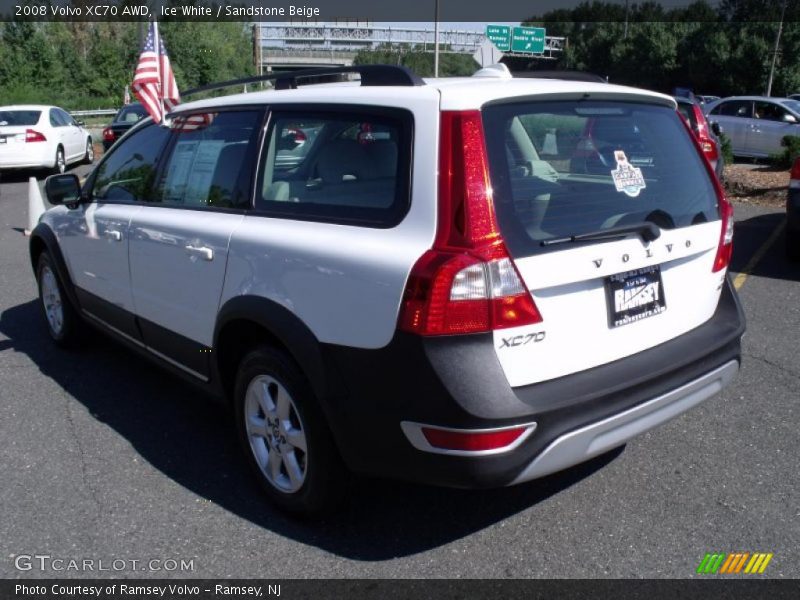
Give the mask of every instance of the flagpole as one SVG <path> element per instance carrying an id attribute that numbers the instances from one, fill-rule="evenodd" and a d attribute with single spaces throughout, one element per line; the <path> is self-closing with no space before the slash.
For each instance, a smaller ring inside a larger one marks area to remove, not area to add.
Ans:
<path id="1" fill-rule="evenodd" d="M 156 56 L 156 65 L 158 76 L 158 84 L 160 112 L 160 120 L 159 124 L 163 124 L 165 120 L 164 99 L 164 88 L 163 75 L 161 71 L 161 43 L 160 34 L 157 21 L 154 19 L 154 40 Z"/>

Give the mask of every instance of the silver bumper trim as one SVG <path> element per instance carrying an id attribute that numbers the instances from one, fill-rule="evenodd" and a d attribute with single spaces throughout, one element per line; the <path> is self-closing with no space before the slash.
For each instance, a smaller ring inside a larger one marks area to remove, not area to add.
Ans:
<path id="1" fill-rule="evenodd" d="M 739 369 L 739 361 L 733 360 L 701 377 L 665 394 L 625 411 L 568 433 L 556 439 L 541 452 L 510 485 L 545 476 L 577 464 L 617 447 L 634 437 L 668 421 L 721 391 L 734 379 Z"/>

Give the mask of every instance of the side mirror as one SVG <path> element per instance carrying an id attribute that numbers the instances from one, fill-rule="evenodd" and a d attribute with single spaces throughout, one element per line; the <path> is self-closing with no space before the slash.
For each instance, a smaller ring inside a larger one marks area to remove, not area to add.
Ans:
<path id="1" fill-rule="evenodd" d="M 793 115 L 788 113 L 784 113 L 781 120 L 786 123 L 789 123 L 794 124 L 798 123 L 798 119 Z"/>
<path id="2" fill-rule="evenodd" d="M 78 121 L 75 121 L 75 124 L 80 127 L 85 127 L 85 121 L 80 120 L 76 120 Z"/>
<path id="3" fill-rule="evenodd" d="M 75 174 L 58 174 L 47 178 L 45 184 L 45 193 L 50 204 L 55 205 L 73 205 L 78 203 L 81 198 L 81 191 L 79 179 Z"/>
<path id="4" fill-rule="evenodd" d="M 714 134 L 719 137 L 723 131 L 719 123 L 714 121 L 710 123 L 710 127 Z"/>

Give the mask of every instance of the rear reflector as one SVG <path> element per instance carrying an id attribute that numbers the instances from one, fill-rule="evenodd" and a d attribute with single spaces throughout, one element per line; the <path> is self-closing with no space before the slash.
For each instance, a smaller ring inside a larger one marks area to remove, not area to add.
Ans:
<path id="1" fill-rule="evenodd" d="M 426 452 L 464 456 L 476 456 L 496 454 L 512 450 L 524 442 L 533 432 L 536 428 L 536 422 L 507 427 L 487 429 L 452 429 L 403 421 L 400 426 L 410 442 L 415 448 Z"/>
<path id="2" fill-rule="evenodd" d="M 41 133 L 32 129 L 26 129 L 25 140 L 26 143 L 41 142 L 46 142 L 46 137 Z"/>
<path id="3" fill-rule="evenodd" d="M 440 141 L 438 230 L 432 249 L 427 251 L 412 268 L 404 296 L 398 325 L 401 330 L 423 335 L 468 334 L 539 323 L 542 319 L 505 246 L 496 222 L 481 115 L 479 111 L 446 111 L 441 114 Z"/>
<path id="4" fill-rule="evenodd" d="M 493 432 L 487 432 L 477 433 L 428 428 L 423 427 L 422 432 L 429 443 L 436 448 L 450 450 L 473 451 L 498 450 L 510 445 L 524 433 L 525 428 L 518 428 Z"/>

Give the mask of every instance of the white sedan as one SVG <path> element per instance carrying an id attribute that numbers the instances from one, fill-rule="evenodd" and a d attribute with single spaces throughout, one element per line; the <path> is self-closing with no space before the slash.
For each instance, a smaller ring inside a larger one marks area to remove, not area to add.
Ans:
<path id="1" fill-rule="evenodd" d="M 12 106 L 0 106 L 0 169 L 46 168 L 62 174 L 69 164 L 83 161 L 90 163 L 95 159 L 91 136 L 88 131 L 63 109 L 54 106 L 34 105 L 16 105 Z"/>

